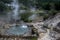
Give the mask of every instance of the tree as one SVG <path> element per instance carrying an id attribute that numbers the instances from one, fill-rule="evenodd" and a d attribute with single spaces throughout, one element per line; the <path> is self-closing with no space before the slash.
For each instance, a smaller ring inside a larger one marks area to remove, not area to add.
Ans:
<path id="1" fill-rule="evenodd" d="M 56 11 L 60 10 L 60 2 L 56 3 L 55 4 L 55 10 L 58 10 Z"/>
<path id="2" fill-rule="evenodd" d="M 4 4 L 8 4 L 12 2 L 12 0 L 0 0 L 0 14 L 7 12 L 10 7 L 9 7 L 6 5 Z"/>
<path id="3" fill-rule="evenodd" d="M 31 7 L 30 6 L 37 8 L 35 9 L 40 9 L 41 7 L 46 10 L 50 10 L 50 6 L 53 4 L 50 5 L 50 3 L 56 3 L 60 3 L 60 0 L 18 0 L 19 2 L 20 3 L 27 7 Z M 55 4 L 55 5 L 59 7 L 59 5 L 57 5 Z M 58 7 L 57 9 L 59 9 Z"/>
<path id="4" fill-rule="evenodd" d="M 11 0 L 0 0 L 0 2 L 7 3 L 11 3 L 13 1 Z"/>

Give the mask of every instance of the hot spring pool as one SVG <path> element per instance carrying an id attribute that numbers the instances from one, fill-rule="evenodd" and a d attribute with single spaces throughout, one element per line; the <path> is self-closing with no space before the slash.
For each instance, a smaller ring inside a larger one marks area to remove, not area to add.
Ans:
<path id="1" fill-rule="evenodd" d="M 6 31 L 6 34 L 11 35 L 22 35 L 27 33 L 31 30 L 30 29 L 27 25 L 22 25 L 20 26 L 14 26 L 10 28 Z"/>

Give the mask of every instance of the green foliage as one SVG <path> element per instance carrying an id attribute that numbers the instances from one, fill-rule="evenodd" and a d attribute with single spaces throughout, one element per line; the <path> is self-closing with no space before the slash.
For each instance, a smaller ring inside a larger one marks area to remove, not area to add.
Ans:
<path id="1" fill-rule="evenodd" d="M 41 13 L 38 13 L 38 15 L 43 17 L 44 20 L 48 18 L 49 18 L 49 13 L 43 13 L 45 12 Z"/>
<path id="2" fill-rule="evenodd" d="M 24 5 L 24 6 L 28 6 L 28 0 L 18 0 L 18 2 Z"/>
<path id="3" fill-rule="evenodd" d="M 44 20 L 45 20 L 52 16 L 52 17 L 56 15 L 58 11 L 57 11 L 53 9 L 46 11 L 43 10 L 42 13 L 37 13 L 40 15 L 38 16 L 43 16 Z M 40 9 L 40 11 L 41 11 L 41 10 Z"/>
<path id="4" fill-rule="evenodd" d="M 55 10 L 51 10 L 47 13 L 51 16 L 53 16 L 58 12 Z"/>
<path id="5" fill-rule="evenodd" d="M 11 3 L 13 1 L 11 0 L 0 0 L 0 15 L 3 14 L 4 14 L 11 8 L 6 5 L 4 4 Z"/>
<path id="6" fill-rule="evenodd" d="M 20 9 L 25 10 L 27 10 L 29 8 L 25 6 L 21 6 Z"/>
<path id="7" fill-rule="evenodd" d="M 21 18 L 21 20 L 23 20 L 25 22 L 30 22 L 32 21 L 28 19 L 30 15 L 31 17 L 32 13 L 22 13 L 24 14 L 20 14 Z"/>
<path id="8" fill-rule="evenodd" d="M 50 10 L 50 5 L 47 1 L 47 3 L 42 3 L 42 8 L 46 10 Z"/>
<path id="9" fill-rule="evenodd" d="M 32 40 L 37 40 L 37 38 L 35 37 L 33 37 Z"/>
<path id="10" fill-rule="evenodd" d="M 5 10 L 7 9 L 5 8 L 7 8 L 3 2 L 0 2 L 0 10 L 1 12 Z"/>
<path id="11" fill-rule="evenodd" d="M 36 0 L 18 0 L 19 2 L 20 3 L 27 7 L 29 7 L 33 6 L 33 8 L 36 4 L 37 3 Z"/>
<path id="12" fill-rule="evenodd" d="M 48 19 L 49 17 L 49 15 L 47 14 L 43 16 L 44 20 Z"/>
<path id="13" fill-rule="evenodd" d="M 11 0 L 0 0 L 0 2 L 7 3 L 11 3 L 13 1 Z"/>
<path id="14" fill-rule="evenodd" d="M 32 7 L 36 7 L 37 9 L 41 8 L 45 10 L 49 10 L 48 14 L 40 13 L 39 15 L 42 16 L 44 16 L 45 19 L 49 17 L 48 15 L 49 15 L 55 15 L 56 11 L 54 11 L 56 10 L 60 10 L 60 1 L 58 0 L 18 0 L 19 4 L 20 3 L 24 5 L 19 9 L 29 9 L 32 5 Z M 8 4 L 12 2 L 14 0 L 0 0 L 0 12 L 4 12 L 8 11 L 10 8 L 11 7 L 9 7 L 4 4 Z M 25 15 L 21 14 L 25 17 L 22 17 L 23 20 L 25 20 L 29 19 L 27 17 L 29 16 L 29 12 L 28 14 L 23 14 Z M 51 5 L 52 5 L 52 3 L 54 3 L 55 8 L 56 9 L 54 10 L 50 10 Z M 50 2 L 51 4 L 50 6 Z M 30 19 L 29 21 L 31 21 Z M 0 13 L 0 14 L 1 14 L 2 13 Z M 27 19 L 25 19 L 25 18 L 26 18 Z"/>
<path id="15" fill-rule="evenodd" d="M 50 10 L 50 5 L 51 7 L 50 3 L 58 3 L 59 5 L 60 1 L 60 0 L 17 0 L 20 2 L 18 3 L 22 3 L 24 6 L 28 7 L 32 6 L 37 8 L 38 9 L 42 7 L 42 8 L 46 10 Z M 58 6 L 57 9 L 59 9 Z"/>
<path id="16" fill-rule="evenodd" d="M 55 3 L 55 10 L 58 10 L 56 11 L 60 10 L 60 2 L 56 2 L 58 3 Z"/>
<path id="17" fill-rule="evenodd" d="M 47 14 L 43 13 L 39 13 L 38 12 L 39 16 L 43 16 Z"/>

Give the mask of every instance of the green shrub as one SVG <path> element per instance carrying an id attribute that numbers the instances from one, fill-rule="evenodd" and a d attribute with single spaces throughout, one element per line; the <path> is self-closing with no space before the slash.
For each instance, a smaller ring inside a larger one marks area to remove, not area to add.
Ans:
<path id="1" fill-rule="evenodd" d="M 35 37 L 33 37 L 32 40 L 37 40 L 37 38 Z"/>
<path id="2" fill-rule="evenodd" d="M 25 22 L 30 22 L 33 21 L 28 19 L 30 15 L 31 17 L 32 13 L 22 13 L 24 14 L 20 14 L 21 18 L 21 20 L 23 20 Z"/>

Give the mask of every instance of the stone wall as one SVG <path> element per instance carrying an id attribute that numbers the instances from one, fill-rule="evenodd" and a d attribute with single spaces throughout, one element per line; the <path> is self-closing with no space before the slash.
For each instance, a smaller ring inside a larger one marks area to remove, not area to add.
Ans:
<path id="1" fill-rule="evenodd" d="M 32 39 L 24 38 L 0 38 L 0 40 L 30 40 Z"/>
<path id="2" fill-rule="evenodd" d="M 32 38 L 35 38 L 31 36 L 24 37 L 18 36 L 1 36 L 0 34 L 0 40 L 32 40 Z"/>

